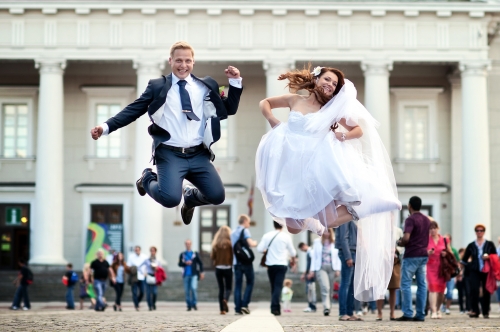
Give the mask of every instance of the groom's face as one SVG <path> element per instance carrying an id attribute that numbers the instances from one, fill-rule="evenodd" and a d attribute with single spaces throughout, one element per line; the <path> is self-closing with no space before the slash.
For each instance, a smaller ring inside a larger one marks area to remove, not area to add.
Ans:
<path id="1" fill-rule="evenodd" d="M 195 62 L 191 50 L 187 49 L 177 49 L 169 59 L 169 63 L 172 69 L 172 73 L 180 79 L 185 79 L 192 72 L 193 68 Z"/>

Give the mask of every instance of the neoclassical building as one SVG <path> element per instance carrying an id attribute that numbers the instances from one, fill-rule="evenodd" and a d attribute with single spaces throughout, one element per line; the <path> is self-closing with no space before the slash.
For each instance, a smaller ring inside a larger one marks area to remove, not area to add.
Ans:
<path id="1" fill-rule="evenodd" d="M 276 80 L 280 73 L 310 63 L 339 67 L 358 88 L 358 98 L 381 124 L 379 130 L 392 161 L 403 206 L 413 194 L 422 197 L 425 210 L 440 223 L 442 232 L 451 232 L 457 248 L 474 239 L 473 224 L 485 223 L 489 239 L 500 235 L 500 223 L 495 218 L 495 203 L 500 201 L 500 73 L 500 1 L 486 1 L 198 1 L 3 1 L 0 6 L 0 269 L 14 268 L 16 259 L 27 257 L 32 265 L 59 265 L 69 262 L 80 268 L 95 239 L 104 239 L 108 247 L 129 252 L 133 245 L 156 246 L 173 271 L 184 240 L 190 238 L 207 263 L 213 233 L 222 225 L 236 226 L 238 213 L 248 213 L 248 202 L 254 176 L 254 157 L 260 138 L 269 129 L 257 106 L 262 98 L 286 93 L 284 82 Z M 226 188 L 226 200 L 223 205 L 198 208 L 191 226 L 180 223 L 180 209 L 166 209 L 135 192 L 134 182 L 149 163 L 151 140 L 146 130 L 149 120 L 144 116 L 131 125 L 96 142 L 90 139 L 89 129 L 115 114 L 144 91 L 149 79 L 170 73 L 167 60 L 170 44 L 183 39 L 195 46 L 195 75 L 211 75 L 222 85 L 229 85 L 222 71 L 229 64 L 241 69 L 244 89 L 238 114 L 223 123 L 221 140 L 216 144 L 216 164 Z M 251 234 L 257 239 L 273 227 L 258 191 L 254 192 Z M 409 211 L 396 212 L 395 224 L 400 225 Z M 305 233 L 294 237 L 295 242 L 311 240 Z M 289 110 L 276 110 L 280 118 L 285 121 Z"/>

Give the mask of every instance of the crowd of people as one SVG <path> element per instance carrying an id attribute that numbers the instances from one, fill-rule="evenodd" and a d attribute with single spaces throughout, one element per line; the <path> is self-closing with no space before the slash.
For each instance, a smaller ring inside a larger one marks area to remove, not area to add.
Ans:
<path id="1" fill-rule="evenodd" d="M 400 321 L 424 321 L 426 316 L 436 320 L 442 318 L 442 313 L 449 314 L 455 287 L 457 291 L 460 313 L 475 318 L 481 316 L 489 318 L 491 295 L 496 291 L 500 309 L 500 292 L 497 288 L 497 281 L 500 276 L 500 237 L 498 247 L 484 237 L 486 227 L 479 223 L 475 227 L 476 240 L 458 250 L 452 244 L 451 234 L 441 235 L 438 222 L 420 212 L 422 203 L 420 198 L 413 196 L 408 203 L 409 216 L 404 222 L 404 230 L 395 226 L 393 238 L 397 239 L 392 276 L 388 286 L 388 298 L 363 304 L 354 298 L 354 279 L 358 230 L 356 221 L 348 222 L 335 229 L 328 229 L 310 245 L 300 242 L 298 248 L 306 254 L 306 268 L 300 279 L 305 283 L 308 306 L 303 312 L 317 312 L 316 280 L 319 285 L 324 316 L 331 315 L 332 298 L 336 297 L 339 304 L 339 321 L 360 321 L 368 310 L 377 314 L 376 320 L 383 320 L 382 310 L 387 299 L 390 311 L 389 319 Z M 297 256 L 290 234 L 278 223 L 274 222 L 275 230 L 264 234 L 260 242 L 253 240 L 250 231 L 250 217 L 240 214 L 237 228 L 232 230 L 227 226 L 221 226 L 213 238 L 211 256 L 219 289 L 218 298 L 220 314 L 227 314 L 234 281 L 234 314 L 239 315 L 248 314 L 254 285 L 254 257 L 251 247 L 264 254 L 260 264 L 266 267 L 271 290 L 271 313 L 275 315 L 291 311 L 290 305 L 293 295 L 292 280 L 284 278 L 290 268 L 295 269 Z M 156 258 L 157 250 L 155 246 L 150 247 L 150 256 L 143 254 L 137 245 L 126 261 L 123 252 L 112 252 L 105 258 L 103 249 L 98 250 L 94 261 L 85 264 L 80 275 L 68 263 L 62 280 L 66 288 L 66 309 L 75 310 L 74 289 L 79 283 L 80 310 L 84 308 L 84 300 L 89 298 L 91 308 L 97 311 L 103 311 L 109 306 L 104 294 L 108 284 L 115 290 L 115 300 L 112 306 L 115 311 L 122 311 L 121 300 L 126 282 L 131 286 L 134 309 L 139 310 L 140 303 L 145 295 L 149 310 L 156 310 L 157 287 L 166 280 L 166 273 L 160 261 Z M 190 240 L 185 240 L 185 250 L 179 254 L 178 266 L 183 268 L 182 273 L 187 310 L 197 310 L 197 283 L 205 278 L 203 263 L 198 252 L 194 251 Z M 20 271 L 15 281 L 17 288 L 11 308 L 29 310 L 28 286 L 33 282 L 33 274 L 24 261 L 19 261 Z M 414 277 L 416 282 L 415 300 L 411 297 Z M 397 319 L 396 312 L 397 307 L 401 308 L 403 315 Z M 243 278 L 247 282 L 243 290 Z"/>

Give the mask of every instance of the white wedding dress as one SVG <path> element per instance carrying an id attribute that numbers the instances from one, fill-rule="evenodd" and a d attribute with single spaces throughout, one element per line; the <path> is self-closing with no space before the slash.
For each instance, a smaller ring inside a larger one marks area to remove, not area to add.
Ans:
<path id="1" fill-rule="evenodd" d="M 339 93 L 317 112 L 304 115 L 294 110 L 290 112 L 288 122 L 280 124 L 262 138 L 256 153 L 256 186 L 261 191 L 266 208 L 278 223 L 299 230 L 309 230 L 321 235 L 327 227 L 327 220 L 333 220 L 337 217 L 336 208 L 342 204 L 359 217 L 358 230 L 357 256 L 355 274 L 355 295 L 358 300 L 369 301 L 383 298 L 392 273 L 394 246 L 395 241 L 392 237 L 393 220 L 391 211 L 401 209 L 401 204 L 398 199 L 392 167 L 388 156 L 376 130 L 377 122 L 356 99 L 356 90 L 351 82 L 347 80 Z M 329 127 L 344 118 L 349 126 L 359 125 L 363 131 L 362 138 L 340 142 Z"/>

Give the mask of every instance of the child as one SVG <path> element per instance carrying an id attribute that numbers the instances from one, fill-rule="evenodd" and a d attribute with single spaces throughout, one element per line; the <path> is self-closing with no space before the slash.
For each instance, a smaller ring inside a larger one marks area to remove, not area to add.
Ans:
<path id="1" fill-rule="evenodd" d="M 291 301 L 293 294 L 293 290 L 291 289 L 293 282 L 289 279 L 285 279 L 284 282 L 284 286 L 282 290 L 281 301 L 282 299 L 283 305 L 283 311 L 286 312 L 291 312 Z"/>
<path id="2" fill-rule="evenodd" d="M 66 297 L 66 302 L 67 304 L 66 309 L 71 310 L 75 310 L 73 292 L 74 286 L 78 280 L 78 275 L 73 271 L 73 267 L 71 263 L 68 263 L 66 267 L 66 272 L 64 276 L 63 277 L 63 283 L 67 286 Z"/>

